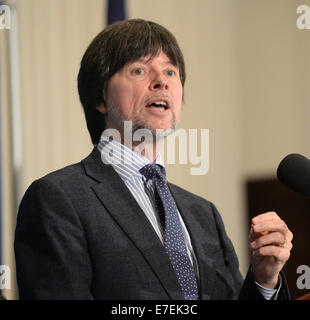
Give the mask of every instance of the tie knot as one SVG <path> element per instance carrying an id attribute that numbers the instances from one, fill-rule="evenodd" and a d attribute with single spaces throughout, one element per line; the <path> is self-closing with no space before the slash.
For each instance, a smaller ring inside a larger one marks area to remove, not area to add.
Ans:
<path id="1" fill-rule="evenodd" d="M 147 180 L 151 180 L 156 177 L 160 179 L 166 180 L 165 179 L 166 177 L 165 168 L 162 167 L 154 163 L 151 163 L 141 168 L 139 171 Z"/>

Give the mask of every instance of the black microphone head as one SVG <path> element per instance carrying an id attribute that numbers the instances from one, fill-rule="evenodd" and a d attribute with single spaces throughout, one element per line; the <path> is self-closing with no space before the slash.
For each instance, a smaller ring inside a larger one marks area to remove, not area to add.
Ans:
<path id="1" fill-rule="evenodd" d="M 310 198 L 310 160 L 307 158 L 299 154 L 289 154 L 281 161 L 278 167 L 277 172 L 278 179 L 285 185 L 294 191 L 303 195 Z"/>

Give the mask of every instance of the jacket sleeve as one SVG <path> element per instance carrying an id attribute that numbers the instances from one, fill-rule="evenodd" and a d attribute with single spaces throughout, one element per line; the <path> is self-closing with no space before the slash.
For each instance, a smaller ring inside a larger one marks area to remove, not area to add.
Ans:
<path id="1" fill-rule="evenodd" d="M 238 299 L 241 288 L 243 283 L 243 279 L 241 274 L 239 270 L 239 265 L 238 258 L 234 249 L 233 245 L 226 232 L 224 224 L 220 214 L 215 206 L 210 202 L 213 213 L 214 219 L 216 223 L 217 233 L 219 237 L 220 244 L 223 251 L 223 255 L 225 262 L 225 264 L 229 271 L 226 275 L 226 280 L 229 284 L 232 289 L 231 295 L 231 299 Z"/>
<path id="2" fill-rule="evenodd" d="M 265 300 L 265 299 L 258 289 L 256 284 L 251 270 L 251 266 L 250 266 L 244 281 L 244 283 L 241 290 L 239 298 L 241 300 Z M 290 295 L 288 287 L 285 276 L 283 271 L 280 272 L 280 273 L 282 280 L 281 287 L 278 294 L 277 299 L 278 300 L 288 300 L 290 299 Z"/>
<path id="3" fill-rule="evenodd" d="M 20 205 L 17 220 L 14 247 L 15 251 L 17 280 L 20 299 L 92 299 L 91 288 L 92 273 L 90 260 L 87 249 L 87 245 L 80 219 L 71 202 L 58 184 L 43 178 L 34 182 L 26 192 Z"/>

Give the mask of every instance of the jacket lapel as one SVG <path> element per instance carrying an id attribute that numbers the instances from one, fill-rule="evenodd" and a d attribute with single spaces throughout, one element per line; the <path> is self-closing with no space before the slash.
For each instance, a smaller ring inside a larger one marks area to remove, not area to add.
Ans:
<path id="1" fill-rule="evenodd" d="M 91 187 L 102 204 L 124 231 L 128 237 L 135 245 L 147 261 L 164 288 L 171 299 L 178 300 L 184 299 L 183 295 L 172 266 L 163 246 L 161 242 L 146 216 L 122 180 L 110 165 L 103 164 L 100 158 L 100 152 L 95 148 L 91 154 L 82 162 L 84 166 L 86 174 L 99 182 Z"/>

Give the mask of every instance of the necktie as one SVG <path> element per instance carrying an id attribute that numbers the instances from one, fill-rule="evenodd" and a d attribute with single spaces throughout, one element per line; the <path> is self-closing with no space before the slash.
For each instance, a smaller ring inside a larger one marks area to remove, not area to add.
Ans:
<path id="1" fill-rule="evenodd" d="M 176 274 L 183 293 L 186 300 L 198 300 L 198 291 L 197 284 L 193 267 L 188 256 L 182 228 L 179 218 L 177 207 L 168 187 L 166 180 L 165 169 L 153 163 L 151 163 L 141 168 L 140 173 L 148 180 L 152 180 L 155 187 L 155 192 L 157 192 L 162 203 L 162 208 L 164 209 L 165 221 L 165 248 Z"/>

